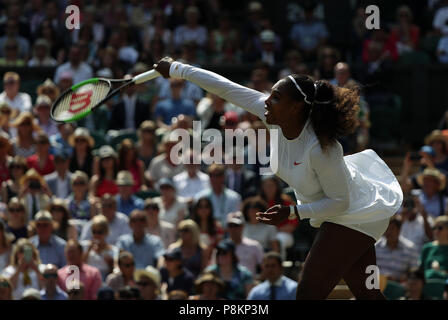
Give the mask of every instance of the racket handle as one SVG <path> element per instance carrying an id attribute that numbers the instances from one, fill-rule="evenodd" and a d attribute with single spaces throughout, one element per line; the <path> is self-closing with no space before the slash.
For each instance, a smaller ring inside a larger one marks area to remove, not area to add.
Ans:
<path id="1" fill-rule="evenodd" d="M 139 84 L 153 79 L 161 75 L 160 73 L 153 69 L 153 70 L 148 71 L 140 74 L 134 77 L 134 82 L 135 84 Z"/>

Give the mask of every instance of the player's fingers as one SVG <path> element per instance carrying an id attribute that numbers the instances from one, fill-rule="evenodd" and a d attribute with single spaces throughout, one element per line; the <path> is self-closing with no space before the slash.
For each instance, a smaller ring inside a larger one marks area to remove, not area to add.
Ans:
<path id="1" fill-rule="evenodd" d="M 277 211 L 273 211 L 269 212 L 265 211 L 267 212 L 259 212 L 257 213 L 257 217 L 264 218 L 272 219 L 277 213 Z"/>

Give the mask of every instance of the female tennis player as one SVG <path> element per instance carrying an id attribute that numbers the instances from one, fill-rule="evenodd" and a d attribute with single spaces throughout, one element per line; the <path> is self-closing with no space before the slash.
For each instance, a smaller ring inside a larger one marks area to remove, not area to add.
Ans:
<path id="1" fill-rule="evenodd" d="M 344 158 L 342 148 L 336 139 L 351 132 L 355 129 L 359 97 L 355 91 L 333 86 L 325 81 L 315 81 L 303 75 L 291 75 L 280 80 L 273 86 L 269 95 L 242 86 L 212 72 L 164 58 L 153 67 L 165 77 L 183 78 L 258 116 L 270 130 L 280 129 L 277 140 L 271 134 L 271 168 L 273 156 L 277 155 L 278 167 L 276 174 L 294 189 L 298 204 L 290 207 L 275 205 L 263 213 L 258 213 L 257 219 L 264 223 L 275 225 L 289 218 L 310 219 L 311 225 L 319 230 L 304 264 L 297 290 L 297 299 L 325 299 L 342 277 L 357 299 L 385 299 L 380 290 L 366 286 L 368 275 L 366 268 L 370 265 L 376 265 L 375 243 L 387 229 L 390 217 L 396 213 L 402 202 L 403 195 L 399 184 L 392 172 L 373 150 L 367 150 Z"/>

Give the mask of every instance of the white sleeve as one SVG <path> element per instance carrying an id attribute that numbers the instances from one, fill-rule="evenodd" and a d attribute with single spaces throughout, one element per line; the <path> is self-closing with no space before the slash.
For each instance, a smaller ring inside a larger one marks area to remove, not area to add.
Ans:
<path id="1" fill-rule="evenodd" d="M 297 206 L 300 218 L 324 218 L 336 216 L 343 214 L 349 207 L 350 202 L 349 198 L 348 171 L 343 158 L 343 151 L 340 144 L 336 143 L 325 152 L 321 148 L 319 144 L 311 150 L 310 157 L 310 164 L 315 173 L 325 195 L 322 199 L 306 204 L 301 204 Z"/>
<path id="2" fill-rule="evenodd" d="M 170 69 L 170 76 L 174 78 L 182 78 L 192 82 L 207 91 L 217 95 L 229 102 L 236 105 L 257 116 L 264 122 L 265 118 L 264 113 L 265 100 L 267 99 L 267 95 L 252 89 L 243 86 L 233 82 L 224 77 L 210 71 L 177 62 L 172 62 Z"/>

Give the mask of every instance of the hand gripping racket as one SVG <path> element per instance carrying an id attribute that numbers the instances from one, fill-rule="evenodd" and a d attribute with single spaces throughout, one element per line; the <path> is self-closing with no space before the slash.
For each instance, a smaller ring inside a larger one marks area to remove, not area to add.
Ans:
<path id="1" fill-rule="evenodd" d="M 74 85 L 61 94 L 52 106 L 51 113 L 51 118 L 58 122 L 73 122 L 81 119 L 90 114 L 93 110 L 107 101 L 117 94 L 123 89 L 131 85 L 146 82 L 161 75 L 155 70 L 150 70 L 129 79 L 116 79 L 94 78 L 86 80 Z M 112 84 L 122 84 L 117 88 L 112 90 Z"/>

